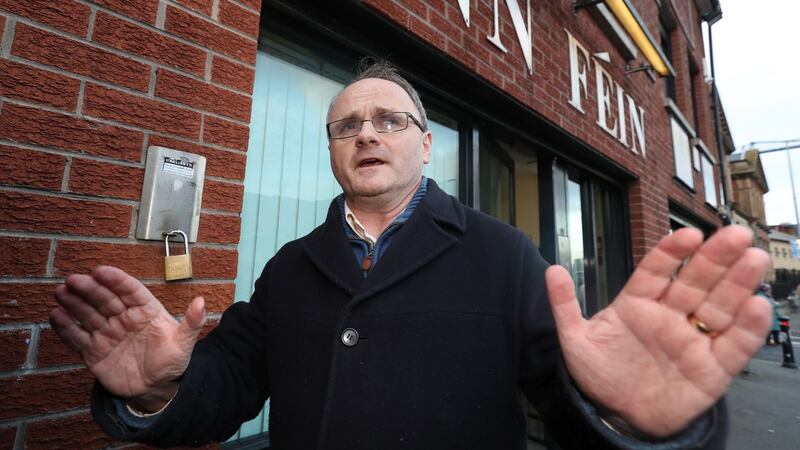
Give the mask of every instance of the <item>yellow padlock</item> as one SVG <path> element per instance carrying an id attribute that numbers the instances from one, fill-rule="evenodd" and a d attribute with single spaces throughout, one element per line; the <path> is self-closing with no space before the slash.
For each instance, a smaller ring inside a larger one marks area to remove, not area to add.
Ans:
<path id="1" fill-rule="evenodd" d="M 165 244 L 166 254 L 164 263 L 165 267 L 165 279 L 168 281 L 184 279 L 192 277 L 192 267 L 191 258 L 189 254 L 188 239 L 185 233 L 180 230 L 174 230 L 166 233 L 165 240 Z M 185 253 L 182 255 L 170 255 L 169 241 L 170 236 L 180 235 L 183 239 Z"/>

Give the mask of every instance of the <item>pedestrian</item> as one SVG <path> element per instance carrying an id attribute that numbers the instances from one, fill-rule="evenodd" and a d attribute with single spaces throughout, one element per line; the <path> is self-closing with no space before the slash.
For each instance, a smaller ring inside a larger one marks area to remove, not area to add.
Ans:
<path id="1" fill-rule="evenodd" d="M 768 301 L 772 308 L 772 316 L 773 318 L 771 327 L 766 339 L 766 345 L 775 344 L 780 344 L 780 315 L 778 311 L 778 304 L 772 296 L 771 293 L 771 285 L 762 282 L 758 287 L 756 293 Z"/>
<path id="2" fill-rule="evenodd" d="M 54 292 L 60 306 L 51 313 L 51 324 L 60 337 L 79 353 L 97 379 L 91 400 L 94 419 L 113 437 L 163 446 L 195 445 L 227 439 L 270 398 L 270 441 L 276 449 L 526 449 L 526 420 L 518 399 L 521 390 L 544 418 L 548 434 L 564 448 L 723 448 L 727 423 L 723 394 L 730 382 L 761 344 L 769 322 L 768 304 L 751 295 L 769 261 L 765 252 L 751 247 L 752 234 L 742 226 L 721 229 L 704 243 L 700 231 L 684 228 L 664 238 L 646 255 L 614 302 L 589 320 L 582 318 L 572 281 L 565 268 L 549 265 L 526 236 L 514 228 L 459 203 L 421 173 L 430 158 L 433 140 L 422 104 L 414 88 L 391 67 L 380 62 L 364 69 L 331 103 L 326 124 L 332 170 L 344 193 L 331 203 L 326 221 L 306 236 L 286 245 L 266 264 L 250 301 L 228 307 L 216 329 L 195 345 L 206 315 L 201 296 L 190 302 L 183 321 L 177 322 L 141 283 L 119 269 L 103 266 L 88 275 L 73 274 Z"/>

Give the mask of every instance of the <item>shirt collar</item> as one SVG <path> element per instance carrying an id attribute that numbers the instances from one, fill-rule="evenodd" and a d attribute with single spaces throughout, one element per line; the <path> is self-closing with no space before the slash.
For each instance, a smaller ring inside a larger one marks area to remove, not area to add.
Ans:
<path id="1" fill-rule="evenodd" d="M 377 242 L 377 238 L 369 234 L 365 228 L 352 211 L 344 198 L 343 193 L 339 197 L 339 202 L 343 216 L 343 221 L 348 225 L 349 229 L 359 238 L 366 241 L 372 246 Z M 408 220 L 412 213 L 427 191 L 427 178 L 423 175 L 421 179 L 420 185 L 410 201 L 402 211 L 391 220 L 390 224 L 401 224 Z"/>

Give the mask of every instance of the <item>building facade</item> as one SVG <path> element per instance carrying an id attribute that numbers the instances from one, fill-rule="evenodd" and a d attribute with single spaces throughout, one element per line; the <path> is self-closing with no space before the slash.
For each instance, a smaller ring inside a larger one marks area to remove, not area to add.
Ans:
<path id="1" fill-rule="evenodd" d="M 523 230 L 549 261 L 565 265 L 573 274 L 581 308 L 589 316 L 607 304 L 621 288 L 635 263 L 670 230 L 693 225 L 709 234 L 722 224 L 719 213 L 725 202 L 720 191 L 720 149 L 702 34 L 704 22 L 717 20 L 722 12 L 716 0 L 529 1 L 525 0 L 380 0 L 330 2 L 251 0 L 44 0 L 0 1 L 0 175 L 0 340 L 5 351 L 0 360 L 0 448 L 102 447 L 123 445 L 107 440 L 90 420 L 87 406 L 92 377 L 73 354 L 56 339 L 47 322 L 54 287 L 72 272 L 87 272 L 99 264 L 115 264 L 139 278 L 177 315 L 196 294 L 206 296 L 211 328 L 231 301 L 246 301 L 262 265 L 284 243 L 306 233 L 323 220 L 330 200 L 339 192 L 329 168 L 324 123 L 329 100 L 350 79 L 360 58 L 368 54 L 391 60 L 419 88 L 433 134 L 433 157 L 425 173 L 459 200 Z M 207 160 L 198 238 L 191 246 L 193 280 L 165 283 L 163 242 L 136 239 L 147 150 L 155 145 L 203 155 Z M 261 438 L 268 425 L 268 405 L 263 414 L 243 426 L 233 442 Z M 547 442 L 531 411 L 531 445 Z"/>
<path id="2" fill-rule="evenodd" d="M 763 197 L 769 190 L 765 174 L 761 164 L 760 155 L 757 150 L 748 150 L 748 151 L 731 155 L 727 158 L 732 188 L 732 223 L 749 227 L 754 232 L 754 246 L 770 253 L 770 243 L 769 228 L 767 224 Z M 775 265 L 773 256 L 773 263 L 765 276 L 765 281 L 772 283 L 775 279 Z"/>

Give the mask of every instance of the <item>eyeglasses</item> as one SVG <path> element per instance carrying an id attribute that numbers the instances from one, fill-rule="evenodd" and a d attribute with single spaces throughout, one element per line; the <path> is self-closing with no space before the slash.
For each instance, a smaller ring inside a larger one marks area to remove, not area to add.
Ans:
<path id="1" fill-rule="evenodd" d="M 408 128 L 409 124 L 409 118 L 424 132 L 425 130 L 421 123 L 409 112 L 390 112 L 376 115 L 369 119 L 362 120 L 353 118 L 348 118 L 335 121 L 327 124 L 327 134 L 330 139 L 343 139 L 353 137 L 359 134 L 362 128 L 364 122 L 371 122 L 376 132 L 381 133 L 390 133 L 402 131 Z"/>

